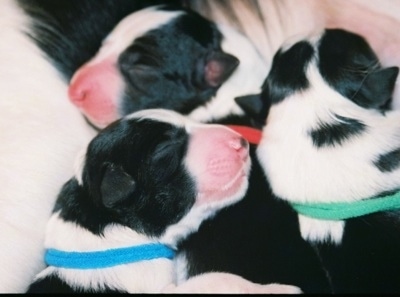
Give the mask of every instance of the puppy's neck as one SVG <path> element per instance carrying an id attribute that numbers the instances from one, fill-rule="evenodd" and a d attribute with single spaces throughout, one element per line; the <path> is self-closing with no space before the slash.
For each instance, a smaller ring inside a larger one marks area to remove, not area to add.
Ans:
<path id="1" fill-rule="evenodd" d="M 102 235 L 97 235 L 74 223 L 63 221 L 56 212 L 48 223 L 47 235 L 45 246 L 52 251 L 50 264 L 56 265 L 50 266 L 37 276 L 42 278 L 52 274 L 56 274 L 69 285 L 75 289 L 98 290 L 108 288 L 131 293 L 158 293 L 167 285 L 173 282 L 173 268 L 172 259 L 173 251 L 153 239 L 138 233 L 126 227 L 115 224 L 106 227 Z M 127 250 L 129 253 L 128 258 L 133 256 L 136 261 L 118 261 L 118 257 L 126 257 Z M 77 259 L 67 259 L 70 251 Z M 136 250 L 139 255 L 132 255 Z M 100 260 L 96 264 L 96 257 Z M 147 253 L 143 258 L 143 252 Z"/>

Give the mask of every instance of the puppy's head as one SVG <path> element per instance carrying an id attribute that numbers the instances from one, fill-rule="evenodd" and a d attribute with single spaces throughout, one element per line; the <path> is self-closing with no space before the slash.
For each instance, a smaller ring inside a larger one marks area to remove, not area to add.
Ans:
<path id="1" fill-rule="evenodd" d="M 271 108 L 282 103 L 303 106 L 325 106 L 333 109 L 343 109 L 344 105 L 350 108 L 355 105 L 364 109 L 381 111 L 390 108 L 392 96 L 398 73 L 398 67 L 382 68 L 377 57 L 369 45 L 361 36 L 339 29 L 329 29 L 319 33 L 305 38 L 284 46 L 275 54 L 270 72 L 264 82 L 261 95 L 246 96 L 241 98 L 236 98 L 237 103 L 250 114 L 262 121 L 265 120 Z M 292 117 L 297 113 L 303 113 L 303 107 L 296 110 L 294 106 Z"/>
<path id="2" fill-rule="evenodd" d="M 90 143 L 76 177 L 67 184 L 60 195 L 57 208 L 61 210 L 61 217 L 65 220 L 75 221 L 80 225 L 96 233 L 101 233 L 104 227 L 114 223 L 129 227 L 138 232 L 153 237 L 166 236 L 165 241 L 171 242 L 198 227 L 201 221 L 212 215 L 219 209 L 241 199 L 247 187 L 250 162 L 248 155 L 248 143 L 235 132 L 223 126 L 198 124 L 172 111 L 160 110 L 147 110 L 132 114 L 112 124 L 99 133 Z M 76 207 L 67 207 L 68 211 L 63 210 L 62 204 L 76 204 Z"/>
<path id="3" fill-rule="evenodd" d="M 102 46 L 97 55 L 77 71 L 73 77 L 69 89 L 69 96 L 71 100 L 95 126 L 103 127 L 115 120 L 129 113 L 144 109 L 155 108 L 162 108 L 174 110 L 187 115 L 198 106 L 203 105 L 213 97 L 223 82 L 232 74 L 239 62 L 237 58 L 221 50 L 222 35 L 215 25 L 194 12 L 161 6 L 149 8 L 132 14 L 120 22 L 104 41 Z"/>
<path id="4" fill-rule="evenodd" d="M 288 200 L 300 202 L 311 201 L 342 201 L 361 198 L 354 193 L 364 193 L 365 186 L 357 182 L 356 173 L 372 164 L 370 154 L 381 151 L 378 146 L 368 144 L 377 130 L 371 126 L 380 122 L 389 106 L 398 72 L 398 67 L 382 68 L 375 54 L 362 37 L 342 30 L 327 30 L 322 33 L 298 40 L 281 48 L 274 57 L 270 72 L 263 85 L 262 95 L 237 99 L 247 106 L 248 111 L 264 122 L 262 138 L 257 149 L 257 157 L 267 176 L 272 189 L 277 196 Z M 370 152 L 363 155 L 363 151 Z"/>

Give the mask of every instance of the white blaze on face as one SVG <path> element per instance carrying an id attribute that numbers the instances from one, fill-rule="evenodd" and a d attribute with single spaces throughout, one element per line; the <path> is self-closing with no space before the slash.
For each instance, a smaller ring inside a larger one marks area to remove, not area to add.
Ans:
<path id="1" fill-rule="evenodd" d="M 118 58 L 122 52 L 128 48 L 134 40 L 151 30 L 162 26 L 183 13 L 182 11 L 163 11 L 152 7 L 134 13 L 123 19 L 107 37 L 104 41 L 99 51 L 94 58 L 81 67 L 75 74 L 71 80 L 68 92 L 71 102 L 77 106 L 93 124 L 100 128 L 104 127 L 119 117 L 118 112 L 118 99 L 123 91 L 124 85 L 123 79 L 118 67 Z"/>

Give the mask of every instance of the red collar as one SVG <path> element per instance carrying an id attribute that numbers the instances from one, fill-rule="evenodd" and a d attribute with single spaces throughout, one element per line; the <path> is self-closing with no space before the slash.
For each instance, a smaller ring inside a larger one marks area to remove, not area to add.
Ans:
<path id="1" fill-rule="evenodd" d="M 246 126 L 236 125 L 228 125 L 226 126 L 233 130 L 242 135 L 242 137 L 246 139 L 249 143 L 253 144 L 258 145 L 261 139 L 262 135 L 262 131 L 258 129 Z"/>

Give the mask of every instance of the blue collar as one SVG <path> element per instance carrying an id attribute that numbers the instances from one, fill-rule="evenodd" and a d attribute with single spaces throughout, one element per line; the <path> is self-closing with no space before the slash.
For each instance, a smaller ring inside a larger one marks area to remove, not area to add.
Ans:
<path id="1" fill-rule="evenodd" d="M 393 194 L 381 197 L 376 197 L 353 202 L 335 203 L 290 203 L 293 208 L 300 214 L 318 219 L 331 220 L 341 220 L 348 219 L 365 215 L 383 211 L 400 210 L 400 191 Z"/>
<path id="2" fill-rule="evenodd" d="M 46 250 L 45 257 L 45 261 L 48 265 L 61 268 L 80 269 L 94 269 L 105 268 L 119 265 L 160 258 L 172 259 L 175 254 L 174 250 L 162 244 L 145 244 L 143 245 L 97 251 L 83 252 L 71 252 L 54 249 L 51 248 Z"/>

